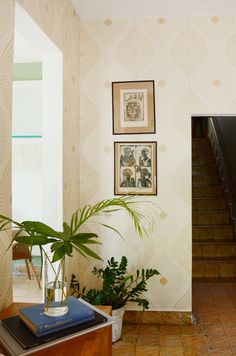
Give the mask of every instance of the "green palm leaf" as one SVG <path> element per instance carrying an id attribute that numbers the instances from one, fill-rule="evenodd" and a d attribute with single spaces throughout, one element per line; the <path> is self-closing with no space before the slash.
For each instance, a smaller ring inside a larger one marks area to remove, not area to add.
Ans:
<path id="1" fill-rule="evenodd" d="M 47 236 L 38 235 L 34 235 L 32 236 L 26 235 L 28 236 L 20 236 L 14 237 L 14 241 L 16 241 L 19 243 L 34 246 L 39 245 L 37 246 L 45 245 L 49 243 L 51 243 L 56 241 L 58 241 L 52 238 L 48 238 Z"/>
<path id="2" fill-rule="evenodd" d="M 80 208 L 73 214 L 71 222 L 71 229 L 74 234 L 79 230 L 81 226 L 87 222 L 87 220 L 100 215 L 111 212 L 123 210 L 126 211 L 131 218 L 134 224 L 135 229 L 137 233 L 141 238 L 145 235 L 151 234 L 149 230 L 145 229 L 143 222 L 145 221 L 144 216 L 141 212 L 136 206 L 139 206 L 139 202 L 135 200 L 131 197 L 123 196 L 125 197 L 103 200 L 99 202 L 93 206 L 89 205 L 85 205 L 84 208 Z M 112 228 L 111 226 L 106 225 L 106 227 Z M 112 229 L 117 232 L 115 228 Z"/>
<path id="3" fill-rule="evenodd" d="M 133 196 L 125 196 L 102 200 L 93 205 L 88 204 L 78 210 L 72 215 L 70 223 L 64 222 L 62 231 L 57 231 L 51 227 L 39 221 L 27 221 L 19 222 L 0 214 L 0 231 L 13 228 L 17 228 L 18 230 L 9 246 L 9 248 L 14 240 L 21 244 L 26 244 L 31 247 L 39 245 L 41 253 L 45 253 L 43 246 L 51 243 L 51 251 L 53 254 L 52 262 L 58 261 L 64 258 L 65 255 L 72 256 L 74 250 L 78 251 L 81 255 L 90 257 L 101 260 L 100 256 L 87 246 L 89 245 L 102 244 L 97 240 L 99 236 L 93 232 L 80 232 L 81 228 L 91 220 L 107 229 L 110 229 L 121 237 L 123 236 L 116 227 L 92 219 L 108 213 L 115 213 L 121 211 L 126 212 L 131 219 L 133 223 L 136 233 L 141 237 L 150 235 L 155 224 L 149 213 L 147 219 L 142 212 L 142 204 L 147 202 L 141 202 Z"/>
<path id="4" fill-rule="evenodd" d="M 86 255 L 94 258 L 98 260 L 102 260 L 103 259 L 92 250 L 84 245 L 76 242 L 75 242 L 72 244 L 76 247 L 77 251 L 81 253 L 85 256 L 86 256 Z"/>

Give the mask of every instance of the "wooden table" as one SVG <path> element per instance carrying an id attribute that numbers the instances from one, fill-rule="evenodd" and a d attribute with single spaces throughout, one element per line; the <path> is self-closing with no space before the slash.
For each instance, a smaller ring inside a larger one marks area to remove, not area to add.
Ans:
<path id="1" fill-rule="evenodd" d="M 89 333 L 84 335 L 79 336 L 56 345 L 53 345 L 43 350 L 31 354 L 36 356 L 47 356 L 52 353 L 57 356 L 112 356 L 112 330 L 111 326 L 108 326 Z M 18 314 L 18 309 L 21 307 L 25 307 L 33 304 L 19 303 L 13 303 L 12 305 L 0 314 L 0 320 L 14 316 Z M 110 306 L 99 306 L 98 308 L 104 312 L 110 315 L 112 310 Z M 8 356 L 7 352 L 0 346 L 0 354 Z"/>

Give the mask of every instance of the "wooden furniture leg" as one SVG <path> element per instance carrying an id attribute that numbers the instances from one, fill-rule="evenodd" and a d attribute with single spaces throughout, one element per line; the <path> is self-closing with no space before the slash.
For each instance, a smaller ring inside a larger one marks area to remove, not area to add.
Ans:
<path id="1" fill-rule="evenodd" d="M 40 281 L 37 275 L 34 265 L 32 261 L 32 259 L 30 259 L 29 262 L 32 269 L 33 273 L 38 285 L 38 288 L 41 289 Z"/>
<path id="2" fill-rule="evenodd" d="M 27 269 L 28 278 L 31 279 L 30 272 L 29 268 L 28 261 L 27 259 L 23 260 L 25 261 L 26 271 Z"/>
<path id="3" fill-rule="evenodd" d="M 38 286 L 41 289 L 40 281 L 37 275 L 34 265 L 32 261 L 31 250 L 30 252 L 29 246 L 25 245 L 20 245 L 19 243 L 15 243 L 13 246 L 12 253 L 12 260 L 23 260 L 24 258 L 27 274 L 29 279 L 31 279 L 30 269 L 29 268 L 29 263 L 31 267 Z"/>

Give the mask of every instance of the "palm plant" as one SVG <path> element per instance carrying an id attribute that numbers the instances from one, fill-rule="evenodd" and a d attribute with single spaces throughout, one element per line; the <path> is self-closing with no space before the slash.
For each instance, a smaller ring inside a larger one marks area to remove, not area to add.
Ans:
<path id="1" fill-rule="evenodd" d="M 96 240 L 99 236 L 95 233 L 91 232 L 80 232 L 83 225 L 93 218 L 106 213 L 116 212 L 122 210 L 126 211 L 132 220 L 137 234 L 141 237 L 149 234 L 152 227 L 150 224 L 147 229 L 145 225 L 145 217 L 140 209 L 140 202 L 133 199 L 135 197 L 129 196 L 123 196 L 125 197 L 114 198 L 101 201 L 92 206 L 87 204 L 83 208 L 79 208 L 72 216 L 70 223 L 64 222 L 63 225 L 63 231 L 57 231 L 42 222 L 36 221 L 29 221 L 17 222 L 10 218 L 0 214 L 0 231 L 2 231 L 13 228 L 19 229 L 14 237 L 9 247 L 15 241 L 21 244 L 29 245 L 31 248 L 36 245 L 42 250 L 44 245 L 51 244 L 51 252 L 53 253 L 52 262 L 55 262 L 62 259 L 67 255 L 71 257 L 74 249 L 84 256 L 89 256 L 99 260 L 102 258 L 86 245 L 100 244 L 102 243 Z M 114 231 L 121 236 L 120 232 L 115 228 L 109 225 L 100 222 L 96 222 L 99 224 Z"/>
<path id="2" fill-rule="evenodd" d="M 19 222 L 0 214 L 0 231 L 14 228 L 18 230 L 11 242 L 9 249 L 14 241 L 20 244 L 28 245 L 31 250 L 33 246 L 39 246 L 42 260 L 44 255 L 50 264 L 55 274 L 55 287 L 62 270 L 66 256 L 72 257 L 75 250 L 85 257 L 91 257 L 101 261 L 100 256 L 90 248 L 92 245 L 101 244 L 98 234 L 94 232 L 82 232 L 81 229 L 87 222 L 99 216 L 109 213 L 114 213 L 122 210 L 127 212 L 133 223 L 136 233 L 141 237 L 149 234 L 152 227 L 152 223 L 146 226 L 146 219 L 140 209 L 140 202 L 132 196 L 124 196 L 122 197 L 109 199 L 101 201 L 92 206 L 87 204 L 72 214 L 70 223 L 64 222 L 62 231 L 57 231 L 51 227 L 39 221 L 27 221 Z M 97 223 L 115 232 L 121 236 L 120 232 L 115 227 L 102 223 L 98 221 Z M 44 247 L 50 243 L 50 249 L 52 254 L 52 258 L 49 257 Z M 56 271 L 52 264 L 59 261 L 59 267 Z"/>

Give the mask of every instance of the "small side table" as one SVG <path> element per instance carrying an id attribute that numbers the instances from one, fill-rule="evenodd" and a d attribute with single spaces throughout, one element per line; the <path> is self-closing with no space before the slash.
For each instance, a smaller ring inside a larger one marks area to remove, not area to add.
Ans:
<path id="1" fill-rule="evenodd" d="M 111 325 L 106 327 L 102 328 L 74 338 L 55 345 L 51 345 L 47 348 L 43 350 L 32 353 L 31 355 L 36 356 L 48 356 L 49 354 L 53 354 L 57 356 L 112 356 L 112 329 Z M 14 316 L 18 314 L 18 308 L 23 307 L 31 306 L 33 304 L 25 303 L 14 303 L 0 314 L 0 320 Z M 109 315 L 112 313 L 112 308 L 109 306 L 97 306 L 97 308 Z M 7 356 L 11 356 L 6 352 L 0 344 L 0 353 Z"/>

